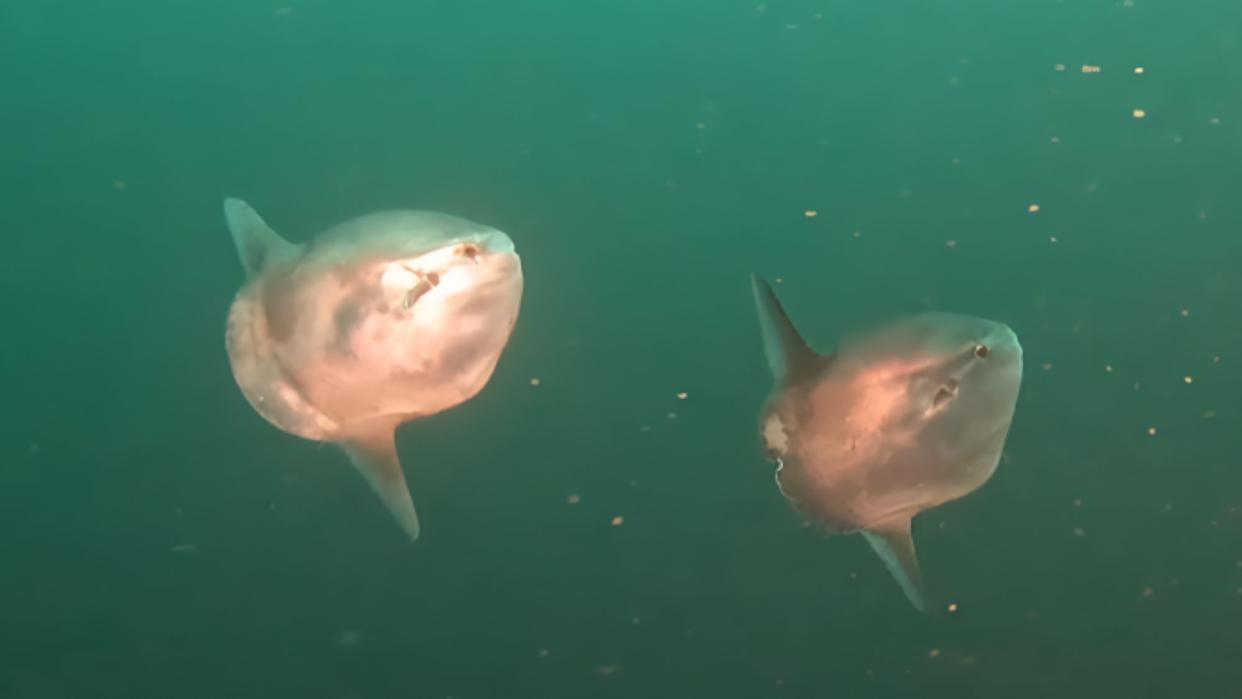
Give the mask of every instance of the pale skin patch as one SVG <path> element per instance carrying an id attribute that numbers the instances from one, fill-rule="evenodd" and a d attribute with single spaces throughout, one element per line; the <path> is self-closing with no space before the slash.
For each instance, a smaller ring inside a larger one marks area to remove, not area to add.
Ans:
<path id="1" fill-rule="evenodd" d="M 787 434 L 779 414 L 773 413 L 767 417 L 762 426 L 762 436 L 769 454 L 774 460 L 778 460 L 786 454 L 789 447 Z"/>

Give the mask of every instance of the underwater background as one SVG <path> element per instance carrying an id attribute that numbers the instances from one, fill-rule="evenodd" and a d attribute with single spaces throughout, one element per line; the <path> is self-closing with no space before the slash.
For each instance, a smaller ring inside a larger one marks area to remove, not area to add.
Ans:
<path id="1" fill-rule="evenodd" d="M 331 697 L 1242 697 L 1242 333 L 1238 328 L 1242 239 L 1242 3 L 1175 0 L 767 0 L 623 1 L 10 0 L 0 5 L 0 167 L 5 214 L 0 252 L 0 411 L 0 697 Z M 470 403 L 402 428 L 397 439 L 425 534 L 412 546 L 340 451 L 282 434 L 251 410 L 233 381 L 224 349 L 224 317 L 244 275 L 220 213 L 224 196 L 245 197 L 280 233 L 298 242 L 351 217 L 382 208 L 438 209 L 501 228 L 515 240 L 527 277 L 521 317 L 491 383 Z M 803 334 L 825 352 L 848 330 L 907 312 L 937 308 L 1006 321 L 1025 345 L 1026 376 L 1002 465 L 985 488 L 916 518 L 913 530 L 935 611 L 918 615 L 860 536 L 830 537 L 802 524 L 776 488 L 759 446 L 756 417 L 770 386 L 749 285 L 750 271 L 770 276 Z"/>

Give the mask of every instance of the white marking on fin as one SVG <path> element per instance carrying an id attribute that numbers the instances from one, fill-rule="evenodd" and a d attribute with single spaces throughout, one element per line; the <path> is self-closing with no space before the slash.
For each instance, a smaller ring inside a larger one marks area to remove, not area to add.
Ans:
<path id="1" fill-rule="evenodd" d="M 901 517 L 881 525 L 860 531 L 899 584 L 914 607 L 920 611 L 926 611 L 926 596 L 924 591 L 921 573 L 911 532 L 911 518 Z"/>
<path id="2" fill-rule="evenodd" d="M 393 426 L 386 425 L 369 432 L 358 434 L 339 443 L 356 467 L 366 479 L 411 540 L 417 540 L 420 534 L 420 523 L 396 451 Z"/>
<path id="3" fill-rule="evenodd" d="M 764 342 L 765 353 L 773 376 L 779 381 L 790 373 L 797 374 L 811 369 L 819 362 L 819 355 L 809 346 L 789 319 L 773 289 L 768 282 L 757 275 L 752 274 L 752 285 Z"/>
<path id="4" fill-rule="evenodd" d="M 263 270 L 264 266 L 276 260 L 287 259 L 296 255 L 300 247 L 284 239 L 272 229 L 266 223 L 246 202 L 235 198 L 226 198 L 223 207 L 227 225 L 233 238 L 240 258 L 249 278 L 254 278 Z"/>

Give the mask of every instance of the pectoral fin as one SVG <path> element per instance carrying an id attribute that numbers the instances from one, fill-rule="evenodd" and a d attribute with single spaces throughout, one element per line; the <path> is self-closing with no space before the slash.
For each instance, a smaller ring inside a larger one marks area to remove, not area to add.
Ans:
<path id="1" fill-rule="evenodd" d="M 860 531 L 899 584 L 914 607 L 920 611 L 926 611 L 926 600 L 921 573 L 911 532 L 911 518 L 903 517 L 872 528 Z"/>
<path id="2" fill-rule="evenodd" d="M 352 462 L 367 480 L 402 528 L 412 540 L 417 540 L 420 534 L 420 523 L 396 451 L 393 427 L 385 426 L 368 433 L 357 435 L 339 444 L 349 456 Z"/>

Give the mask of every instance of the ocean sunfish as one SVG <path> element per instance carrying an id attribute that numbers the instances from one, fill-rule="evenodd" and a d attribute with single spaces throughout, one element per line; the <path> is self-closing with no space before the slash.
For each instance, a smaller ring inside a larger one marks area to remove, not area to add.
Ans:
<path id="1" fill-rule="evenodd" d="M 900 319 L 845 339 L 833 356 L 816 354 L 791 323 L 769 283 L 752 275 L 767 360 L 777 383 L 760 416 L 760 430 L 766 456 L 777 464 L 776 485 L 801 514 L 834 533 L 861 532 L 918 610 L 926 610 L 926 598 L 911 531 L 912 518 L 921 512 L 970 493 L 982 486 L 996 470 L 1016 406 L 1022 372 L 1022 351 L 1014 331 L 1000 322 L 943 313 L 927 313 Z"/>
<path id="2" fill-rule="evenodd" d="M 225 218 L 248 278 L 228 312 L 226 344 L 235 380 L 250 404 L 274 426 L 300 437 L 341 446 L 412 540 L 419 536 L 420 525 L 396 451 L 394 434 L 400 424 L 444 411 L 475 396 L 489 380 L 516 322 L 523 285 L 520 260 L 508 235 L 496 229 L 445 214 L 421 211 L 377 212 L 342 223 L 303 244 L 293 244 L 275 233 L 250 206 L 237 198 L 224 201 Z"/>

